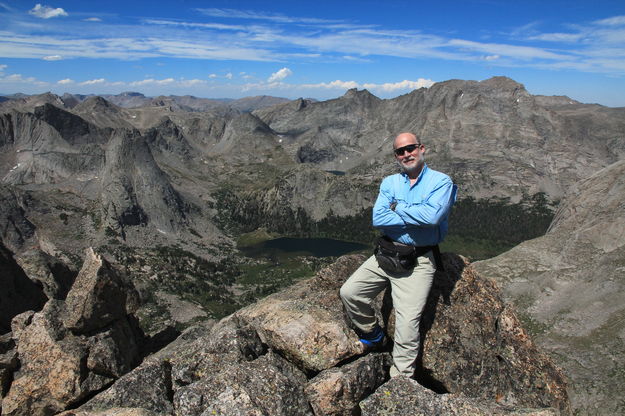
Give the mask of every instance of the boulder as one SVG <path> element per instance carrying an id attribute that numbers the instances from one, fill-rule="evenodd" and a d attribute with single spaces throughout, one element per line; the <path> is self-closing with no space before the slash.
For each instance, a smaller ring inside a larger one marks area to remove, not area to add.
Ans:
<path id="1" fill-rule="evenodd" d="M 178 390 L 174 396 L 174 404 L 177 413 L 192 416 L 215 414 L 232 415 L 236 414 L 289 416 L 306 415 L 314 415 L 306 399 L 301 378 L 283 370 L 289 365 L 286 363 L 274 364 L 285 359 L 271 353 L 252 361 L 245 361 L 237 363 L 226 363 L 215 372 L 190 385 Z"/>
<path id="2" fill-rule="evenodd" d="M 76 411 L 72 410 L 64 412 L 58 414 L 58 416 L 167 416 L 171 415 L 170 413 L 156 412 L 140 408 L 134 408 L 122 407 L 120 408 L 113 408 L 105 410 L 99 411 Z"/>
<path id="3" fill-rule="evenodd" d="M 12 337 L 12 333 L 8 333 L 0 336 L 0 399 L 6 395 L 11 381 L 12 372 L 18 366 L 17 351 L 15 347 L 15 343 Z"/>
<path id="4" fill-rule="evenodd" d="M 256 328 L 261 338 L 269 347 L 283 355 L 306 371 L 317 372 L 333 367 L 343 361 L 363 352 L 362 345 L 343 317 L 343 308 L 338 291 L 341 285 L 364 260 L 362 256 L 353 255 L 341 257 L 330 269 L 321 271 L 318 276 L 298 283 L 282 291 L 269 296 L 237 312 L 236 315 Z"/>
<path id="5" fill-rule="evenodd" d="M 489 416 L 493 415 L 536 416 L 556 416 L 560 414 L 556 409 L 545 408 L 539 409 L 506 407 L 495 402 L 482 400 L 468 397 L 462 394 L 438 394 L 420 385 L 414 380 L 400 376 L 393 378 L 383 385 L 374 393 L 360 403 L 360 407 L 362 416 L 387 416 L 391 415 L 400 416 L 429 415 L 462 416 Z"/>
<path id="6" fill-rule="evenodd" d="M 102 389 L 112 380 L 94 374 L 89 379 L 85 364 L 88 354 L 86 345 L 64 328 L 59 320 L 63 305 L 60 301 L 52 300 L 47 303 L 42 311 L 33 315 L 30 323 L 22 329 L 12 331 L 17 335 L 15 339 L 18 346 L 18 353 L 21 366 L 19 372 L 2 404 L 2 415 L 48 415 L 65 409 L 67 405 L 74 403 L 87 395 L 91 388 Z"/>
<path id="7" fill-rule="evenodd" d="M 389 353 L 373 353 L 360 358 L 353 362 L 340 367 L 334 367 L 323 371 L 309 381 L 305 389 L 309 401 L 316 415 L 343 415 L 348 416 L 353 415 L 358 407 L 358 403 L 371 394 L 388 379 L 388 370 L 391 364 L 391 359 Z"/>
<path id="8" fill-rule="evenodd" d="M 57 413 L 77 404 L 106 387 L 137 364 L 143 335 L 139 329 L 133 316 L 119 312 L 119 306 L 104 297 L 113 294 L 124 309 L 129 292 L 110 290 L 106 288 L 120 288 L 120 279 L 105 261 L 90 250 L 77 282 L 68 295 L 68 301 L 50 299 L 40 312 L 28 311 L 16 316 L 12 322 L 12 337 L 16 345 L 19 368 L 10 376 L 14 378 L 2 403 L 2 415 L 49 415 Z M 92 311 L 98 311 L 104 318 L 99 324 Z M 89 328 L 89 334 L 75 332 Z M 67 320 L 68 316 L 86 318 Z M 109 310 L 101 305 L 110 305 Z M 84 282 L 95 282 L 92 286 Z"/>
<path id="9" fill-rule="evenodd" d="M 97 395 L 81 407 L 80 410 L 93 411 L 119 407 L 135 407 L 157 412 L 174 412 L 174 393 L 185 396 L 180 391 L 202 379 L 221 372 L 224 365 L 255 359 L 267 352 L 253 328 L 241 324 L 237 319 L 231 317 L 220 321 L 216 326 L 212 323 L 199 325 L 189 328 L 175 341 L 162 350 L 150 356 L 138 367 L 115 382 L 111 387 Z"/>
<path id="10" fill-rule="evenodd" d="M 136 408 L 151 412 L 162 412 L 166 414 L 173 414 L 173 407 L 172 402 L 173 394 L 171 382 L 171 366 L 165 361 L 148 359 L 137 368 L 121 377 L 109 388 L 96 396 L 79 409 L 87 415 L 96 414 L 101 411 L 123 407 Z M 77 413 L 76 416 L 82 416 L 84 413 Z"/>
<path id="11" fill-rule="evenodd" d="M 87 333 L 107 326 L 112 322 L 136 311 L 139 297 L 137 292 L 129 283 L 125 282 L 106 260 L 94 253 L 93 249 L 89 248 L 86 253 L 85 261 L 65 301 L 67 312 L 63 320 L 64 326 L 76 333 Z"/>
<path id="12" fill-rule="evenodd" d="M 167 357 L 172 366 L 172 374 L 174 389 L 190 384 L 211 373 L 219 370 L 220 365 L 226 362 L 236 362 L 252 360 L 257 358 L 266 352 L 266 348 L 262 343 L 256 331 L 248 325 L 239 321 L 236 317 L 231 316 L 216 324 L 208 334 L 204 334 L 189 344 L 184 344 Z"/>

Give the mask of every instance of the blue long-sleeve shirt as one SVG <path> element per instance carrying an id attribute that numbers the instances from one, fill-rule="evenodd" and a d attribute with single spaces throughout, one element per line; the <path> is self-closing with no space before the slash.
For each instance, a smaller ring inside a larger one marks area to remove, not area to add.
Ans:
<path id="1" fill-rule="evenodd" d="M 416 246 L 427 246 L 439 244 L 445 237 L 448 226 L 447 221 L 451 207 L 455 201 L 457 188 L 448 176 L 440 172 L 430 169 L 425 165 L 415 183 L 411 187 L 409 177 L 404 173 L 388 176 L 382 181 L 379 194 L 373 209 L 373 226 L 395 241 Z M 392 202 L 396 202 L 395 210 L 390 209 Z"/>

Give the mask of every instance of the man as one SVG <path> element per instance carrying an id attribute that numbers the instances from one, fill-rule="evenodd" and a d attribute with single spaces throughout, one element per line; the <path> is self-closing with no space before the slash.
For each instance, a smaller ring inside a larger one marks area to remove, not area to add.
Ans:
<path id="1" fill-rule="evenodd" d="M 389 176 L 382 181 L 379 194 L 373 209 L 373 226 L 379 229 L 389 240 L 392 248 L 412 250 L 414 266 L 409 261 L 407 270 L 389 270 L 388 265 L 372 256 L 360 266 L 341 288 L 340 294 L 348 315 L 361 339 L 365 350 L 381 346 L 384 340 L 384 334 L 377 322 L 371 305 L 372 301 L 389 283 L 396 317 L 393 352 L 393 365 L 390 371 L 391 377 L 402 375 L 409 377 L 414 375 L 420 340 L 419 333 L 420 318 L 435 274 L 438 245 L 446 235 L 448 214 L 455 200 L 457 188 L 447 175 L 428 168 L 424 161 L 425 147 L 413 133 L 400 133 L 393 142 L 395 158 L 402 169 L 402 173 Z"/>

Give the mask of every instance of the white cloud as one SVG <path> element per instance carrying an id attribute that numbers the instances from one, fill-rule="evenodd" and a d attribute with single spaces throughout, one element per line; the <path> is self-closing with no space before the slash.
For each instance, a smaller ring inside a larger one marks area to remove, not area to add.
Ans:
<path id="1" fill-rule="evenodd" d="M 273 82 L 278 82 L 283 80 L 289 76 L 292 75 L 292 71 L 288 68 L 285 67 L 274 73 L 268 78 L 268 82 L 272 83 Z"/>
<path id="2" fill-rule="evenodd" d="M 51 55 L 49 56 L 45 56 L 41 59 L 48 61 L 56 61 L 64 59 L 59 55 Z"/>
<path id="3" fill-rule="evenodd" d="M 230 79 L 232 79 L 233 78 L 233 74 L 231 73 L 227 73 L 225 76 L 225 78 Z"/>
<path id="4" fill-rule="evenodd" d="M 211 74 L 207 77 L 211 79 L 217 78 L 217 74 L 211 73 L 213 74 Z"/>
<path id="5" fill-rule="evenodd" d="M 289 22 L 299 30 L 292 30 L 284 25 L 269 25 L 264 22 L 239 27 L 222 25 L 202 26 L 198 23 L 160 20 L 143 21 L 140 30 L 131 26 L 98 25 L 101 35 L 88 38 L 79 27 L 64 28 L 56 34 L 29 34 L 3 33 L 0 42 L 0 56 L 11 58 L 40 58 L 59 55 L 65 59 L 82 58 L 135 60 L 146 58 L 183 58 L 207 60 L 221 60 L 335 63 L 358 62 L 377 63 L 382 57 L 431 58 L 449 61 L 481 61 L 493 65 L 508 67 L 520 65 L 534 67 L 575 63 L 575 67 L 586 72 L 612 72 L 619 76 L 623 73 L 613 65 L 602 66 L 601 62 L 608 63 L 613 56 L 600 56 L 606 60 L 590 62 L 598 56 L 590 56 L 604 44 L 608 43 L 617 47 L 625 43 L 625 30 L 619 25 L 621 15 L 582 26 L 570 26 L 573 33 L 537 33 L 538 22 L 527 26 L 524 33 L 531 31 L 522 41 L 533 41 L 526 46 L 518 40 L 515 45 L 507 42 L 492 43 L 478 42 L 461 38 L 453 39 L 412 30 L 395 30 L 361 26 L 357 29 L 354 25 L 314 26 L 314 32 L 302 31 L 300 23 Z M 539 42 L 572 43 L 578 40 L 575 50 L 542 47 Z M 277 72 L 268 78 L 266 82 L 281 82 L 291 74 Z M 258 19 L 269 20 L 273 16 L 257 14 Z M 225 9 L 213 9 L 217 16 Z M 110 33 L 117 33 L 116 37 L 108 37 Z M 517 30 L 515 37 L 523 36 Z M 227 79 L 234 79 L 234 75 L 228 75 Z"/>
<path id="6" fill-rule="evenodd" d="M 347 89 L 358 88 L 359 84 L 354 81 L 346 81 L 336 80 L 328 83 L 306 84 L 301 85 L 302 87 L 307 88 L 312 88 L 333 89 Z"/>
<path id="7" fill-rule="evenodd" d="M 231 25 L 212 23 L 207 23 L 185 22 L 168 20 L 158 19 L 147 19 L 143 21 L 148 24 L 166 26 L 177 26 L 189 28 L 211 29 L 220 30 L 228 30 L 237 31 L 246 30 L 246 26 L 238 25 Z"/>
<path id="8" fill-rule="evenodd" d="M 90 85 L 104 84 L 107 81 L 103 78 L 99 78 L 101 79 L 95 79 L 82 82 L 79 85 L 83 86 Z"/>
<path id="9" fill-rule="evenodd" d="M 248 10 L 242 10 L 223 8 L 225 9 L 213 8 L 198 8 L 196 10 L 208 16 L 214 17 L 259 20 L 265 20 L 278 23 L 298 23 L 317 24 L 342 23 L 342 21 L 334 20 L 311 18 L 306 18 L 292 17 L 279 14 L 271 14 Z"/>
<path id="10" fill-rule="evenodd" d="M 198 79 L 192 79 L 188 80 L 180 80 L 177 84 L 178 86 L 183 87 L 191 87 L 204 85 L 208 82 L 207 81 Z"/>
<path id="11" fill-rule="evenodd" d="M 8 66 L 9 65 L 1 64 L 0 67 L 0 72 L 3 72 Z"/>
<path id="12" fill-rule="evenodd" d="M 403 90 L 408 91 L 421 88 L 428 88 L 434 84 L 433 80 L 420 78 L 416 81 L 404 80 L 399 82 L 393 83 L 386 83 L 380 84 L 370 83 L 366 83 L 361 86 L 365 88 L 374 91 L 393 92 Z"/>
<path id="13" fill-rule="evenodd" d="M 451 39 L 447 45 L 457 48 L 462 52 L 476 52 L 487 53 L 519 59 L 525 60 L 538 59 L 544 59 L 555 60 L 570 59 L 569 55 L 551 52 L 545 49 L 535 47 L 508 45 L 510 44 L 484 43 L 459 39 Z"/>
<path id="14" fill-rule="evenodd" d="M 64 79 L 57 81 L 58 84 L 65 85 L 72 84 L 75 82 L 71 79 L 68 78 Z"/>
<path id="15" fill-rule="evenodd" d="M 97 17 L 93 17 L 89 18 L 83 19 L 84 21 L 91 22 L 102 22 L 102 19 Z"/>
<path id="16" fill-rule="evenodd" d="M 159 86 L 168 85 L 173 83 L 176 81 L 172 78 L 168 78 L 160 80 L 158 80 L 150 78 L 151 79 L 147 79 L 139 81 L 130 82 L 128 85 L 133 86 L 138 86 L 155 85 Z"/>
<path id="17" fill-rule="evenodd" d="M 537 35 L 528 37 L 528 40 L 533 40 L 555 42 L 577 42 L 585 36 L 581 33 L 545 33 Z"/>
<path id="18" fill-rule="evenodd" d="M 64 9 L 60 8 L 53 8 L 46 5 L 37 4 L 34 8 L 29 11 L 29 14 L 33 15 L 40 18 L 46 19 L 63 16 L 68 16 Z"/>
<path id="19" fill-rule="evenodd" d="M 34 77 L 24 77 L 20 74 L 11 74 L 4 77 L 0 76 L 0 83 L 9 85 L 16 90 L 23 88 L 28 89 L 33 87 L 48 88 L 49 84 L 45 82 L 40 81 Z"/>
<path id="20" fill-rule="evenodd" d="M 616 16 L 592 22 L 595 24 L 603 26 L 625 26 L 625 15 L 620 15 L 622 16 Z"/>
<path id="21" fill-rule="evenodd" d="M 34 81 L 37 80 L 33 77 L 29 77 L 25 78 L 20 74 L 10 74 L 3 79 L 7 81 L 18 82 L 27 82 Z"/>

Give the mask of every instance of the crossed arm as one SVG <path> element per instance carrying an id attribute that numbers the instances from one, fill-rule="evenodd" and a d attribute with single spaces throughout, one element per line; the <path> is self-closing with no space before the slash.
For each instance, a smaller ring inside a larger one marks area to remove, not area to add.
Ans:
<path id="1" fill-rule="evenodd" d="M 438 225 L 446 218 L 455 199 L 456 189 L 455 185 L 449 180 L 444 180 L 435 185 L 423 201 L 416 203 L 410 203 L 402 199 L 396 198 L 392 189 L 387 182 L 383 182 L 380 188 L 380 192 L 373 209 L 373 226 L 377 228 L 389 228 L 413 226 L 418 227 L 433 227 Z"/>

